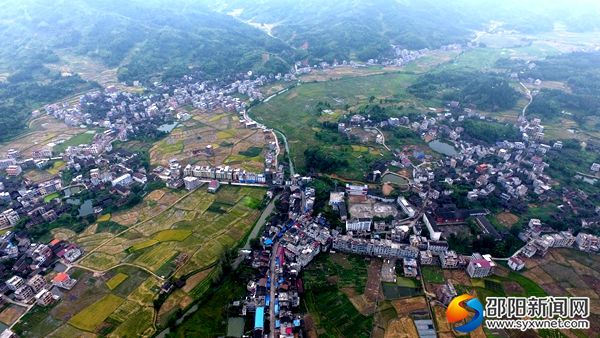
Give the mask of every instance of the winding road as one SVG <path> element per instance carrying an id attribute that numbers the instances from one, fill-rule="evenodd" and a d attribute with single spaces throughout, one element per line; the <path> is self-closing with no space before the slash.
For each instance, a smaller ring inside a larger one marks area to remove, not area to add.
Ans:
<path id="1" fill-rule="evenodd" d="M 522 111 L 522 116 L 524 119 L 526 115 L 526 111 L 533 101 L 533 97 L 530 89 L 529 89 L 521 82 L 518 83 L 524 88 L 527 98 L 528 96 L 529 101 L 525 106 Z"/>

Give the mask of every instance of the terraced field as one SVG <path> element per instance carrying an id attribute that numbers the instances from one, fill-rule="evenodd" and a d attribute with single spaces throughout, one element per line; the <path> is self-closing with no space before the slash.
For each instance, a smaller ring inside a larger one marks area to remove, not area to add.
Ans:
<path id="1" fill-rule="evenodd" d="M 159 190 L 147 195 L 142 203 L 133 209 L 104 217 L 100 223 L 91 226 L 79 234 L 62 229 L 54 229 L 53 235 L 75 241 L 84 248 L 86 255 L 79 263 L 82 269 L 71 270 L 72 277 L 80 280 L 75 288 L 65 294 L 62 301 L 50 312 L 36 313 L 22 321 L 41 336 L 76 336 L 98 334 L 110 337 L 132 337 L 153 335 L 155 328 L 153 324 L 156 317 L 163 325 L 178 310 L 184 308 L 203 295 L 211 285 L 212 277 L 221 270 L 215 265 L 224 250 L 236 246 L 245 237 L 258 217 L 265 190 L 258 188 L 223 186 L 217 194 L 209 194 L 203 188 L 189 193 L 181 191 Z M 160 308 L 155 309 L 154 302 L 165 279 L 170 276 L 190 276 L 189 284 L 169 296 Z"/>

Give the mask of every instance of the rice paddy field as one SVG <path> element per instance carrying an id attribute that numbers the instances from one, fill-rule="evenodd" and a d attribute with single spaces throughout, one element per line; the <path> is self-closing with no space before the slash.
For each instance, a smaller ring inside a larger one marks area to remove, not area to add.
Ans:
<path id="1" fill-rule="evenodd" d="M 17 328 L 19 332 L 35 332 L 35 336 L 86 336 L 129 337 L 150 336 L 156 331 L 155 320 L 158 325 L 164 325 L 179 309 L 183 309 L 202 296 L 209 289 L 213 275 L 220 271 L 215 266 L 225 248 L 234 247 L 244 239 L 260 214 L 260 206 L 266 191 L 261 188 L 224 186 L 215 194 L 210 194 L 204 189 L 188 192 L 176 191 L 165 189 L 148 194 L 140 205 L 132 209 L 106 216 L 97 224 L 92 225 L 79 234 L 56 228 L 53 235 L 77 242 L 86 252 L 84 258 L 78 262 L 82 267 L 70 271 L 72 277 L 79 281 L 72 291 L 66 291 L 61 302 L 42 313 L 34 311 L 26 316 Z M 159 308 L 153 306 L 164 280 L 171 276 L 176 277 L 189 276 L 189 284 L 169 295 Z"/>
<path id="2" fill-rule="evenodd" d="M 209 113 L 192 110 L 193 118 L 179 125 L 164 139 L 154 145 L 150 150 L 152 164 L 166 165 L 171 158 L 175 158 L 186 163 L 201 165 L 230 165 L 252 171 L 262 171 L 264 167 L 264 158 L 263 151 L 266 144 L 270 141 L 271 134 L 265 134 L 259 129 L 246 129 L 244 125 L 239 123 L 239 118 L 236 113 L 218 112 Z M 212 154 L 205 151 L 210 144 L 213 150 Z"/>

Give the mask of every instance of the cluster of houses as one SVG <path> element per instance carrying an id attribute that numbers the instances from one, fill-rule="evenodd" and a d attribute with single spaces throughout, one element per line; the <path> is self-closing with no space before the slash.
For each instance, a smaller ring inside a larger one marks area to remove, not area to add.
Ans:
<path id="1" fill-rule="evenodd" d="M 350 60 L 350 61 L 345 60 L 339 61 L 335 60 L 331 63 L 325 62 L 325 61 L 312 65 L 312 67 L 306 62 L 296 62 L 293 73 L 296 75 L 300 75 L 309 73 L 314 69 L 321 69 L 325 70 L 333 68 L 342 67 L 363 68 L 369 66 L 379 65 L 384 66 L 392 66 L 401 67 L 406 65 L 411 62 L 429 55 L 435 51 L 427 48 L 416 50 L 410 50 L 403 47 L 402 46 L 392 45 L 392 56 L 383 56 L 370 59 L 365 63 Z M 439 51 L 462 51 L 464 47 L 459 44 L 451 44 L 440 47 Z"/>
<path id="2" fill-rule="evenodd" d="M 519 238 L 526 244 L 509 258 L 508 265 L 514 270 L 518 271 L 525 267 L 524 258 L 530 258 L 536 255 L 544 257 L 550 248 L 574 248 L 584 252 L 595 253 L 600 253 L 600 237 L 580 231 L 575 237 L 571 231 L 562 231 L 558 232 L 551 228 L 543 226 L 542 222 L 538 219 L 530 219 L 527 225 L 519 234 Z"/>
<path id="3" fill-rule="evenodd" d="M 11 266 L 4 264 L 0 265 L 0 273 L 5 281 L 0 286 L 0 293 L 13 301 L 27 304 L 36 303 L 42 306 L 49 305 L 60 298 L 61 292 L 53 287 L 69 290 L 75 285 L 77 281 L 61 270 L 56 268 L 58 262 L 64 267 L 70 265 L 79 259 L 83 253 L 80 247 L 72 243 L 56 239 L 47 244 L 37 243 L 32 243 L 24 232 L 18 233 L 9 231 L 0 237 L 0 262 L 13 262 Z"/>
<path id="4" fill-rule="evenodd" d="M 243 169 L 226 166 L 219 166 L 215 167 L 209 166 L 201 166 L 188 164 L 183 168 L 177 159 L 170 159 L 168 167 L 158 166 L 152 172 L 157 178 L 166 182 L 167 187 L 175 189 L 184 187 L 190 191 L 196 189 L 205 183 L 209 183 L 209 191 L 213 193 L 217 190 L 220 184 L 250 185 L 263 186 L 274 184 L 281 184 L 283 181 L 283 171 L 281 167 L 276 173 L 267 168 L 264 173 L 258 173 L 247 171 Z"/>
<path id="5" fill-rule="evenodd" d="M 274 74 L 258 76 L 254 76 L 249 72 L 230 82 L 199 80 L 200 76 L 187 75 L 176 81 L 169 83 L 153 83 L 149 91 L 143 94 L 137 94 L 110 86 L 101 91 L 94 91 L 81 96 L 79 102 L 54 104 L 45 107 L 46 112 L 70 126 L 97 128 L 106 128 L 114 132 L 117 138 L 122 141 L 127 140 L 128 136 L 146 132 L 148 125 L 155 129 L 166 122 L 176 120 L 188 120 L 192 116 L 184 111 L 176 111 L 179 107 L 190 106 L 205 111 L 213 111 L 219 109 L 230 112 L 242 112 L 247 106 L 246 100 L 236 96 L 243 95 L 251 101 L 263 99 L 263 94 L 259 88 L 272 81 L 292 81 L 297 80 L 293 74 Z"/>

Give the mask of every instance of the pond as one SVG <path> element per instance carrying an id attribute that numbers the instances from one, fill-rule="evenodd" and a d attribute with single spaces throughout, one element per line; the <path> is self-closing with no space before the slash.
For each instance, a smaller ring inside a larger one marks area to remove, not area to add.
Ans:
<path id="1" fill-rule="evenodd" d="M 160 131 L 166 132 L 169 133 L 176 127 L 177 127 L 178 123 L 176 122 L 175 122 L 171 124 L 164 124 L 158 127 L 157 129 Z"/>
<path id="2" fill-rule="evenodd" d="M 451 145 L 447 143 L 442 142 L 438 140 L 433 140 L 432 142 L 428 143 L 428 146 L 433 150 L 439 153 L 443 154 L 447 156 L 454 156 L 458 154 L 458 153 L 455 148 Z"/>
<path id="3" fill-rule="evenodd" d="M 94 213 L 92 200 L 91 199 L 87 199 L 83 204 L 82 203 L 79 209 L 79 217 L 84 217 L 90 215 Z"/>

